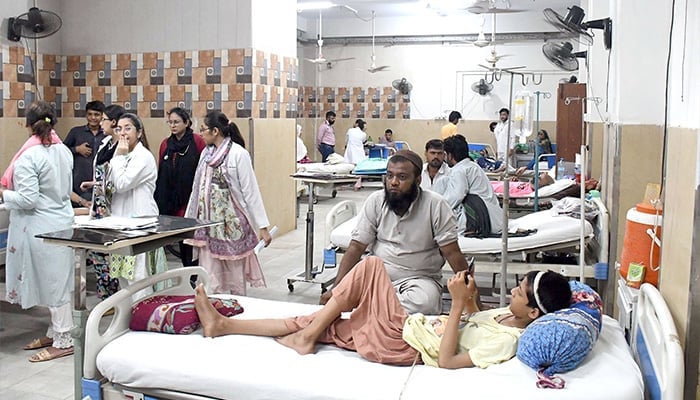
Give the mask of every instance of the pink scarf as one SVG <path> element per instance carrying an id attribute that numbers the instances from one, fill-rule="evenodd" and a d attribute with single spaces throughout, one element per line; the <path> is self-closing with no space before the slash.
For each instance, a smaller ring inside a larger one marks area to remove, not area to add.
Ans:
<path id="1" fill-rule="evenodd" d="M 14 165 L 16 161 L 19 157 L 22 154 L 28 149 L 34 146 L 41 145 L 42 143 L 40 138 L 35 135 L 31 135 L 27 141 L 23 145 L 20 149 L 13 157 L 8 167 L 2 176 L 0 180 L 0 185 L 6 188 L 11 189 L 13 188 L 13 181 Z M 50 133 L 51 144 L 58 144 L 62 142 L 53 128 Z"/>

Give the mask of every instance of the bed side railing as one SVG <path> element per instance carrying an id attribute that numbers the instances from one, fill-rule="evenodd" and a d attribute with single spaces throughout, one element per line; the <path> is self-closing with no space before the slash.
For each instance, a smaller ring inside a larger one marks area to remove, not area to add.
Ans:
<path id="1" fill-rule="evenodd" d="M 684 356 L 674 322 L 665 301 L 656 287 L 645 282 L 641 287 L 634 315 L 631 347 L 636 361 L 642 371 L 645 389 L 645 398 L 655 400 L 679 400 L 683 398 L 684 375 Z"/>
<path id="2" fill-rule="evenodd" d="M 98 375 L 96 364 L 96 358 L 99 353 L 108 343 L 129 331 L 129 325 L 131 318 L 131 310 L 133 303 L 132 296 L 141 290 L 155 285 L 162 282 L 165 287 L 153 294 L 164 295 L 193 295 L 193 290 L 190 283 L 190 276 L 197 275 L 197 280 L 207 286 L 209 280 L 206 271 L 201 267 L 185 267 L 171 270 L 136 282 L 130 286 L 122 289 L 97 305 L 90 313 L 86 323 L 85 342 L 85 355 L 83 371 L 83 376 L 88 379 L 96 379 Z M 100 322 L 106 312 L 113 308 L 114 314 L 107 328 L 101 333 Z"/>
<path id="3" fill-rule="evenodd" d="M 349 200 L 345 200 L 338 203 L 334 206 L 331 209 L 326 215 L 325 222 L 324 242 L 326 246 L 330 245 L 331 232 L 337 227 L 357 215 L 357 206 L 354 201 Z"/>

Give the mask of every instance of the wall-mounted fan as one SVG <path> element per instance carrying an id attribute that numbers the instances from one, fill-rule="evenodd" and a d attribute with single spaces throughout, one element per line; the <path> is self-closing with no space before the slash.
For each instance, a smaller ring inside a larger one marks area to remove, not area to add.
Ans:
<path id="1" fill-rule="evenodd" d="M 584 22 L 585 13 L 582 8 L 574 5 L 569 8 L 565 18 L 550 8 L 545 8 L 543 12 L 546 20 L 552 25 L 561 31 L 571 33 L 576 35 L 576 40 L 585 45 L 591 45 L 593 42 L 593 34 L 587 30 L 592 29 L 599 29 L 603 30 L 603 35 L 604 45 L 606 49 L 610 49 L 612 45 L 612 22 L 610 18 L 601 19 Z"/>
<path id="2" fill-rule="evenodd" d="M 55 13 L 50 11 L 42 10 L 36 7 L 31 7 L 27 13 L 22 14 L 15 18 L 8 18 L 8 39 L 11 41 L 19 41 L 21 37 L 32 39 L 45 38 L 59 31 L 62 25 L 62 19 Z"/>
<path id="3" fill-rule="evenodd" d="M 568 71 L 574 71 L 578 69 L 579 65 L 577 58 L 587 58 L 587 51 L 573 52 L 573 45 L 569 42 L 563 42 L 559 43 L 553 42 L 548 42 L 543 45 L 542 51 L 546 58 L 553 64 L 561 69 Z"/>
<path id="4" fill-rule="evenodd" d="M 482 78 L 478 82 L 474 82 L 471 86 L 472 91 L 482 96 L 485 96 L 489 94 L 493 89 L 493 85 Z"/>
<path id="5" fill-rule="evenodd" d="M 413 87 L 411 83 L 405 78 L 400 78 L 402 79 L 397 79 L 392 82 L 392 87 L 400 92 L 402 95 L 406 95 L 410 93 Z"/>

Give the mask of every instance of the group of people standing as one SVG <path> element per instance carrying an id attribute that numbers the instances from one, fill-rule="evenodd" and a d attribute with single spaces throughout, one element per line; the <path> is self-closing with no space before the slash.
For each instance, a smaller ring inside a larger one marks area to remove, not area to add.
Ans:
<path id="1" fill-rule="evenodd" d="M 62 142 L 54 129 L 57 119 L 53 105 L 40 101 L 29 106 L 26 117 L 29 138 L 13 158 L 0 183 L 0 200 L 10 212 L 6 265 L 6 300 L 26 308 L 40 305 L 49 307 L 52 322 L 45 336 L 33 340 L 23 348 L 40 351 L 30 357 L 31 362 L 45 361 L 72 354 L 70 295 L 73 289 L 73 256 L 71 248 L 45 244 L 34 235 L 71 228 L 74 216 L 84 210 L 93 218 L 168 215 L 223 221 L 223 225 L 197 230 L 191 243 L 180 243 L 180 255 L 183 266 L 199 264 L 209 271 L 214 291 L 218 293 L 246 294 L 246 284 L 263 287 L 265 283 L 254 249 L 260 239 L 270 245 L 269 224 L 250 159 L 238 127 L 221 112 L 213 110 L 205 116 L 197 134 L 192 129 L 192 119 L 183 108 L 174 108 L 167 113 L 170 135 L 161 143 L 157 161 L 149 149 L 142 119 L 117 105 L 106 106 L 97 100 L 86 104 L 87 125 L 73 128 Z M 165 269 L 165 252 L 160 250 L 131 257 L 89 252 L 87 264 L 97 273 L 98 297 L 104 299 L 117 291 L 119 287 Z M 198 251 L 199 261 L 194 260 L 193 245 Z"/>
<path id="2" fill-rule="evenodd" d="M 371 138 L 366 132 L 367 126 L 367 122 L 361 118 L 355 120 L 352 127 L 346 132 L 346 139 L 344 157 L 345 162 L 355 164 L 368 157 L 366 147 L 371 143 Z M 321 155 L 321 162 L 326 162 L 331 154 L 336 153 L 336 140 L 335 131 L 333 126 L 336 119 L 336 113 L 333 111 L 326 112 L 324 122 L 319 126 L 316 137 L 317 147 Z M 393 138 L 393 131 L 387 128 L 384 132 L 383 136 L 379 137 L 379 144 L 389 148 L 396 150 L 396 144 Z M 299 137 L 297 143 L 297 162 L 307 162 L 308 156 L 306 153 L 306 147 Z M 300 136 L 301 128 L 298 124 L 296 133 Z M 304 156 L 298 149 L 303 148 Z"/>

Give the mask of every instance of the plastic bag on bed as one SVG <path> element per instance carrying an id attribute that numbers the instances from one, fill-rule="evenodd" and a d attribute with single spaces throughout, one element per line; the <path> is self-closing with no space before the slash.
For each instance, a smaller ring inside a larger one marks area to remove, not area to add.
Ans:
<path id="1" fill-rule="evenodd" d="M 132 331 L 145 331 L 175 334 L 189 334 L 198 328 L 200 324 L 194 305 L 194 295 L 174 296 L 160 296 L 156 295 L 145 299 L 132 306 L 132 316 L 129 327 Z M 227 317 L 239 314 L 244 311 L 236 299 L 222 299 L 209 297 L 209 301 L 219 313 Z"/>
<path id="2" fill-rule="evenodd" d="M 547 314 L 533 321 L 523 332 L 519 340 L 516 355 L 525 364 L 549 377 L 555 374 L 569 371 L 580 365 L 592 349 L 602 328 L 602 300 L 598 293 L 588 286 L 577 281 L 569 281 L 572 292 L 572 303 L 571 307 Z"/>
<path id="3" fill-rule="evenodd" d="M 581 202 L 580 198 L 572 197 L 565 197 L 564 199 L 552 201 L 552 212 L 555 215 L 568 215 L 574 218 L 580 218 L 581 206 Z M 599 213 L 599 209 L 591 201 L 585 200 L 584 203 L 585 220 L 591 221 L 595 219 Z"/>

